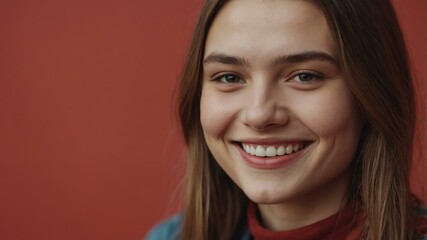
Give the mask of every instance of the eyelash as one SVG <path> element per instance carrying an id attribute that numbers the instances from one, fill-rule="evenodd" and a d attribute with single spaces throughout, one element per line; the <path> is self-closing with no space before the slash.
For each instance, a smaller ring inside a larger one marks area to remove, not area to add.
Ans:
<path id="1" fill-rule="evenodd" d="M 320 80 L 324 80 L 324 76 L 318 73 L 313 72 L 309 71 L 301 71 L 301 72 L 294 73 L 290 79 L 291 80 L 293 80 L 299 84 L 303 85 L 312 84 L 316 81 Z M 295 78 L 300 77 L 305 74 L 305 75 L 309 75 L 312 79 L 311 79 L 308 81 L 295 80 Z"/>
<path id="2" fill-rule="evenodd" d="M 229 85 L 241 83 L 240 82 L 244 80 L 236 74 L 228 73 L 223 73 L 225 74 L 221 74 L 212 78 L 212 81 L 215 81 L 221 84 Z M 222 79 L 227 76 L 231 76 L 235 78 L 236 78 L 237 81 L 235 82 L 226 82 L 222 80 Z"/>
<path id="3" fill-rule="evenodd" d="M 313 84 L 315 81 L 324 80 L 325 77 L 321 74 L 310 71 L 302 71 L 294 74 L 286 81 L 292 81 L 298 83 L 296 84 L 304 85 Z M 228 73 L 224 73 L 213 77 L 212 80 L 221 84 L 227 85 L 231 85 L 240 83 L 240 82 L 244 80 L 236 74 Z M 237 80 L 234 82 L 227 82 L 221 79 L 228 76 L 232 76 Z M 311 79 L 307 81 L 296 80 L 295 78 L 300 77 L 303 75 L 308 75 Z"/>

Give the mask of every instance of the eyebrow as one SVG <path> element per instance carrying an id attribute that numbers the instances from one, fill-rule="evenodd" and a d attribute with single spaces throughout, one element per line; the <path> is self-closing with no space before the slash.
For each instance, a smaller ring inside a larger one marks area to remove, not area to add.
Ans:
<path id="1" fill-rule="evenodd" d="M 274 66 L 282 64 L 290 64 L 303 62 L 310 61 L 326 61 L 337 66 L 339 66 L 338 62 L 335 58 L 328 54 L 323 52 L 317 51 L 308 51 L 300 53 L 289 55 L 283 55 L 278 57 L 272 61 L 271 60 L 270 66 Z"/>
<path id="2" fill-rule="evenodd" d="M 270 62 L 270 65 L 273 67 L 277 65 L 284 64 L 290 64 L 303 62 L 310 61 L 326 61 L 337 66 L 339 65 L 338 61 L 330 55 L 326 53 L 318 51 L 305 51 L 307 52 L 296 53 L 298 54 L 285 55 L 279 56 Z M 222 53 L 218 53 L 214 52 L 209 55 L 203 60 L 203 64 L 212 63 L 218 63 L 230 65 L 249 66 L 249 61 L 243 58 L 229 55 Z"/>
<path id="3" fill-rule="evenodd" d="M 214 52 L 209 55 L 203 60 L 203 64 L 212 63 L 219 63 L 231 65 L 245 66 L 249 66 L 249 62 L 245 59 L 240 57 L 232 56 L 226 54 L 220 53 L 216 53 Z"/>

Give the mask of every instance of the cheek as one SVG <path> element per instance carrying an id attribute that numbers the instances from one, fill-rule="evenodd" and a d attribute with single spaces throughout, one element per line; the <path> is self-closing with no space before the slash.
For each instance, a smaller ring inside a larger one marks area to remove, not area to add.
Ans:
<path id="1" fill-rule="evenodd" d="M 235 119 L 236 114 L 238 111 L 238 105 L 239 101 L 232 97 L 221 93 L 209 88 L 203 88 L 202 93 L 200 105 L 200 119 L 206 138 L 213 137 L 217 138 L 223 135 L 230 126 Z"/>
<path id="2" fill-rule="evenodd" d="M 300 118 L 306 126 L 312 130 L 319 138 L 358 138 L 358 136 L 362 126 L 362 120 L 361 115 L 354 98 L 350 92 L 346 89 L 334 89 L 333 91 L 323 92 L 310 96 L 311 99 L 305 99 L 306 101 L 299 105 L 298 112 Z"/>

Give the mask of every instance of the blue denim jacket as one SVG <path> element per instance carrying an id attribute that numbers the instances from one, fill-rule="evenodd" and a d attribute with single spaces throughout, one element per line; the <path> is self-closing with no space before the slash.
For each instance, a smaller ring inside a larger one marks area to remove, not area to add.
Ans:
<path id="1" fill-rule="evenodd" d="M 179 234 L 182 218 L 182 214 L 178 214 L 167 220 L 161 223 L 151 230 L 146 237 L 146 240 L 177 240 L 179 236 Z"/>

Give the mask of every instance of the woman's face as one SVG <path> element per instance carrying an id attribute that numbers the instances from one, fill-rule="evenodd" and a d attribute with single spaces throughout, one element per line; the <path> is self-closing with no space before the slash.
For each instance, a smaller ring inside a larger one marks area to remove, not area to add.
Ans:
<path id="1" fill-rule="evenodd" d="M 215 19 L 207 37 L 203 66 L 203 83 L 201 101 L 201 122 L 208 147 L 218 163 L 249 198 L 258 203 L 279 203 L 296 200 L 320 200 L 328 198 L 342 200 L 347 191 L 349 166 L 354 156 L 361 129 L 362 121 L 355 100 L 344 79 L 337 58 L 337 47 L 332 37 L 331 31 L 321 10 L 308 1 L 282 0 L 261 1 L 257 0 L 234 0 L 226 4 Z"/>

